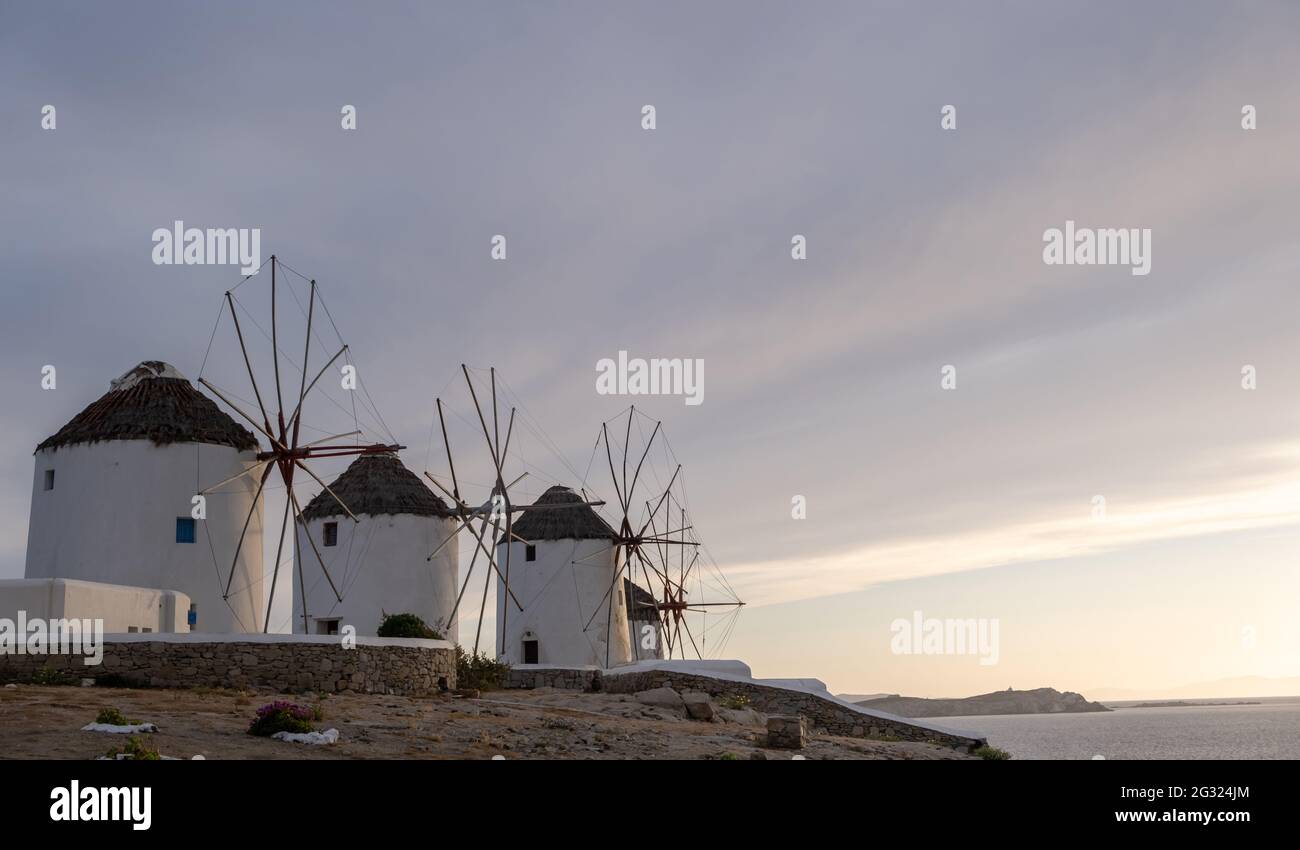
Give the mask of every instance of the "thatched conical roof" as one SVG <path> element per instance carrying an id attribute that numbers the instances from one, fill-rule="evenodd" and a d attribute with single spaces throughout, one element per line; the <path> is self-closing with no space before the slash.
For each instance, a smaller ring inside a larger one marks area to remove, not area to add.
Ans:
<path id="1" fill-rule="evenodd" d="M 149 439 L 159 446 L 177 443 L 200 443 L 230 446 L 240 450 L 254 450 L 258 444 L 254 435 L 217 407 L 216 403 L 201 393 L 173 367 L 161 361 L 145 361 L 111 383 L 110 390 L 75 416 L 56 433 L 40 443 L 36 451 L 70 445 L 105 441 Z"/>
<path id="2" fill-rule="evenodd" d="M 342 500 L 354 515 L 382 515 L 451 516 L 452 512 L 444 501 L 433 492 L 392 453 L 359 455 L 341 475 L 329 485 L 337 499 L 323 490 L 304 507 L 303 516 L 306 520 L 347 515 L 337 500 Z"/>
<path id="3" fill-rule="evenodd" d="M 574 507 L 524 511 L 519 519 L 512 523 L 512 533 L 529 541 L 569 539 L 579 540 L 592 539 L 615 539 L 616 533 L 590 506 L 579 504 Z M 571 489 L 561 486 L 552 486 L 533 504 L 554 505 L 566 503 L 581 503 L 585 500 Z"/>

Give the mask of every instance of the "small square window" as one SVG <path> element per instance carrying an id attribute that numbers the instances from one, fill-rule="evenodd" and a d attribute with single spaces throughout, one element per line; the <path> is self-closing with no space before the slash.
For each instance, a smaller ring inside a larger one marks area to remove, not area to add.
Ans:
<path id="1" fill-rule="evenodd" d="M 56 470 L 50 469 L 44 471 L 43 485 L 43 489 L 47 491 L 54 489 L 55 471 Z"/>
<path id="2" fill-rule="evenodd" d="M 526 561 L 531 562 L 536 560 L 536 546 L 533 544 L 526 544 Z"/>
<path id="3" fill-rule="evenodd" d="M 140 629 L 136 626 L 128 626 L 127 633 L 138 633 Z"/>
<path id="4" fill-rule="evenodd" d="M 176 530 L 175 539 L 176 543 L 193 544 L 196 540 L 196 522 L 193 518 L 184 517 L 176 519 Z"/>
<path id="5" fill-rule="evenodd" d="M 323 545 L 329 547 L 337 545 L 338 535 L 338 522 L 326 522 L 323 527 Z"/>
<path id="6" fill-rule="evenodd" d="M 335 635 L 339 634 L 340 619 L 336 618 L 324 618 L 316 620 L 317 630 L 317 634 L 326 635 Z"/>

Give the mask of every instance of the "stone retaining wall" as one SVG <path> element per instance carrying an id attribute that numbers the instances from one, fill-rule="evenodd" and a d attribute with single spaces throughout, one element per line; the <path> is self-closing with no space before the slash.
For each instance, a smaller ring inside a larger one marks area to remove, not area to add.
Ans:
<path id="1" fill-rule="evenodd" d="M 735 681 L 668 670 L 656 670 L 621 673 L 615 670 L 603 672 L 602 687 L 608 693 L 633 693 L 667 686 L 679 692 L 693 691 L 706 692 L 717 701 L 729 697 L 743 697 L 754 710 L 771 715 L 799 715 L 805 717 L 811 731 L 842 736 L 928 742 L 970 750 L 985 743 L 984 739 L 935 730 L 902 720 L 893 720 L 862 713 L 832 700 L 809 693 L 752 682 Z"/>
<path id="2" fill-rule="evenodd" d="M 345 649 L 337 637 L 295 636 L 220 636 L 176 635 L 161 639 L 137 639 L 133 636 L 105 636 L 103 664 L 87 667 L 81 655 L 30 655 L 0 654 L 0 682 L 26 679 L 46 667 L 75 679 L 92 678 L 153 687 L 267 687 L 286 692 L 354 692 L 421 696 L 456 687 L 456 668 L 453 644 L 443 641 L 358 638 L 354 649 Z"/>
<path id="3" fill-rule="evenodd" d="M 517 666 L 510 669 L 504 687 L 514 689 L 532 689 L 546 687 L 569 690 L 592 691 L 601 689 L 601 670 L 594 668 L 567 668 L 532 666 Z"/>

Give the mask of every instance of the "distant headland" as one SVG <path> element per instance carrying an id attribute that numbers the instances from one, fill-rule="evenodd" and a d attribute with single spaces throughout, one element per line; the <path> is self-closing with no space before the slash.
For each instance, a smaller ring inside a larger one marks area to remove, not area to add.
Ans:
<path id="1" fill-rule="evenodd" d="M 1139 708 L 1197 707 L 1261 705 L 1259 701 L 1221 701 L 1217 702 L 1211 701 L 1193 701 L 1177 700 L 1175 701 L 1145 702 L 1125 707 Z"/>
<path id="2" fill-rule="evenodd" d="M 1060 692 L 1050 687 L 1019 691 L 1011 689 L 957 699 L 933 699 L 892 695 L 860 701 L 855 704 L 901 716 L 914 718 L 1020 714 L 1103 712 L 1112 710 L 1098 703 L 1091 702 L 1076 692 Z"/>

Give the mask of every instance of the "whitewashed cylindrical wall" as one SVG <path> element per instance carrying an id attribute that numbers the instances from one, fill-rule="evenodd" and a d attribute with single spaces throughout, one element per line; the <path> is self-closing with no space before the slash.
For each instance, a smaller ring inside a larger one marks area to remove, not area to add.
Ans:
<path id="1" fill-rule="evenodd" d="M 510 545 L 510 589 L 524 610 L 520 611 L 506 593 L 504 583 L 498 578 L 496 611 L 497 649 L 503 659 L 513 665 L 524 664 L 524 640 L 538 640 L 538 664 L 610 667 L 629 663 L 631 656 L 625 595 L 621 579 L 609 594 L 615 575 L 615 551 L 605 539 L 536 540 L 536 561 L 526 561 L 526 545 L 517 541 Z M 505 571 L 506 543 L 497 547 L 497 562 Z"/>
<path id="2" fill-rule="evenodd" d="M 177 591 L 186 594 L 196 607 L 196 632 L 241 633 L 262 631 L 262 510 L 258 504 L 236 559 L 238 538 L 256 493 L 257 476 L 247 475 L 206 496 L 206 519 L 195 520 L 194 543 L 177 542 L 177 518 L 192 518 L 193 498 L 201 489 L 238 473 L 255 462 L 254 453 L 220 445 L 181 443 L 159 445 L 145 439 L 79 443 L 36 452 L 26 562 L 26 578 L 63 578 Z M 53 487 L 46 490 L 46 472 L 53 470 Z M 222 599 L 233 566 L 229 600 Z"/>
<path id="3" fill-rule="evenodd" d="M 458 544 L 453 539 L 429 562 L 428 557 L 446 537 L 455 533 L 458 524 L 448 518 L 407 514 L 359 515 L 359 523 L 341 515 L 313 519 L 298 529 L 294 550 L 305 586 L 308 620 L 305 628 L 303 620 L 303 596 L 296 566 L 293 581 L 293 632 L 322 633 L 321 620 L 338 620 L 341 625 L 352 625 L 360 636 L 375 636 L 385 614 L 409 613 L 417 615 L 449 641 L 458 641 L 458 626 L 453 616 L 458 587 Z M 325 546 L 325 524 L 337 522 L 337 544 Z M 344 598 L 340 603 L 323 575 L 317 553 Z M 316 552 L 305 538 L 310 533 Z"/>

